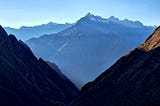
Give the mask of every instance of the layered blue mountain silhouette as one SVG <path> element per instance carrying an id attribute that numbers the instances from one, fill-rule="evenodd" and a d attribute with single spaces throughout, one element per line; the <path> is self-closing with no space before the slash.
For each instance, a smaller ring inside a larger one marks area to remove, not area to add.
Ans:
<path id="1" fill-rule="evenodd" d="M 131 21 L 127 19 L 123 20 L 119 20 L 119 19 L 112 16 L 107 19 L 89 13 L 79 20 L 72 26 L 58 33 L 49 35 L 44 35 L 38 38 L 33 38 L 27 41 L 26 42 L 37 57 L 41 57 L 45 60 L 51 61 L 56 63 L 59 67 L 62 72 L 69 78 L 79 87 L 92 80 L 109 67 L 119 58 L 128 51 L 135 47 L 141 43 L 151 34 L 155 27 L 148 26 L 144 26 L 141 22 L 137 21 Z"/>
<path id="2" fill-rule="evenodd" d="M 18 29 L 7 27 L 5 27 L 5 30 L 8 32 L 6 33 L 13 34 L 18 38 L 16 39 L 20 39 L 24 41 L 25 41 L 33 37 L 40 37 L 42 35 L 47 34 L 51 34 L 59 32 L 63 30 L 72 26 L 73 25 L 68 23 L 64 24 L 59 24 L 51 22 L 47 24 L 44 24 L 30 27 L 24 26 L 23 26 Z"/>

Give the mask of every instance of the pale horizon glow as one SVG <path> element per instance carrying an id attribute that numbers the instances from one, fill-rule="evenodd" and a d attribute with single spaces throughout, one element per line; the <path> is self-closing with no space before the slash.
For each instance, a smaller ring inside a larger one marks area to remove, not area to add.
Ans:
<path id="1" fill-rule="evenodd" d="M 107 18 L 113 16 L 120 19 L 120 20 L 127 19 L 135 21 L 139 21 L 143 23 L 145 25 L 156 25 L 156 26 L 160 25 L 160 15 L 158 11 L 159 9 L 160 11 L 160 5 L 159 7 L 160 1 L 158 0 L 133 0 L 135 1 L 127 0 L 122 0 L 124 1 L 116 0 L 111 0 L 113 1 L 107 0 L 76 0 L 63 0 L 59 1 L 53 0 L 6 0 L 0 0 L 1 1 L 0 6 L 0 13 L 1 15 L 0 20 L 0 24 L 4 27 L 10 26 L 11 27 L 18 28 L 21 26 L 32 26 L 36 25 L 47 24 L 48 22 L 61 23 L 74 23 L 89 12 L 95 15 L 102 16 L 100 17 Z"/>

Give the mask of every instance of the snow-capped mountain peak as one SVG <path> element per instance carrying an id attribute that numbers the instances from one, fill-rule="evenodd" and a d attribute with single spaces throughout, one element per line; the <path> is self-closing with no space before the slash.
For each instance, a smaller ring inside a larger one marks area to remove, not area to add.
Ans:
<path id="1" fill-rule="evenodd" d="M 85 17 L 95 17 L 95 15 L 94 15 L 89 12 L 89 13 L 86 14 Z"/>
<path id="2" fill-rule="evenodd" d="M 113 22 L 121 21 L 119 19 L 113 16 L 112 16 L 107 19 L 106 20 Z"/>
<path id="3" fill-rule="evenodd" d="M 84 18 L 88 20 L 90 20 L 96 22 L 98 21 L 100 17 L 98 16 L 96 16 L 90 13 L 89 13 L 82 18 L 83 19 Z"/>
<path id="4" fill-rule="evenodd" d="M 77 23 L 85 22 L 89 22 L 87 21 L 97 23 L 102 23 L 100 22 L 106 23 L 108 21 L 106 19 L 99 16 L 94 15 L 90 13 L 87 14 L 79 20 L 78 19 Z"/>
<path id="5" fill-rule="evenodd" d="M 94 15 L 90 13 L 87 14 L 79 20 L 78 19 L 77 23 L 82 23 L 82 24 L 90 22 L 88 23 L 105 24 L 107 25 L 112 23 L 119 24 L 130 27 L 143 27 L 144 26 L 141 22 L 137 21 L 132 21 L 127 19 L 121 20 L 120 19 L 113 16 L 111 16 L 108 18 L 103 18 L 100 16 Z"/>
<path id="6" fill-rule="evenodd" d="M 114 17 L 115 16 L 112 16 L 108 18 L 103 18 L 100 16 L 94 15 L 90 13 L 87 13 L 85 16 L 78 21 L 76 22 L 82 22 L 86 21 L 84 22 L 88 21 L 98 23 L 103 23 L 116 22 L 117 23 L 121 21 L 119 19 Z"/>

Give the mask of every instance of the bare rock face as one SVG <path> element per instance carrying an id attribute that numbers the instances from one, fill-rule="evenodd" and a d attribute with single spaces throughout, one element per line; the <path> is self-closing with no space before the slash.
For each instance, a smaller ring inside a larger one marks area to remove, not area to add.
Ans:
<path id="1" fill-rule="evenodd" d="M 138 48 L 141 48 L 145 50 L 145 51 L 149 51 L 155 49 L 160 46 L 160 27 L 158 27 L 154 33 Z"/>
<path id="2" fill-rule="evenodd" d="M 144 43 L 127 54 L 120 59 L 112 66 L 98 77 L 94 81 L 87 84 L 83 87 L 80 94 L 79 95 L 70 105 L 75 106 L 159 106 L 160 104 L 160 27 L 158 27 L 155 31 Z"/>
<path id="3" fill-rule="evenodd" d="M 41 59 L 38 60 L 33 54 L 27 45 L 21 41 L 17 40 L 14 35 L 10 35 L 8 36 L 4 29 L 0 26 L 0 105 L 3 106 L 51 106 L 55 104 L 63 104 L 68 102 L 74 98 L 78 92 L 77 88 L 72 84 L 72 86 L 68 86 L 72 83 L 67 79 L 62 78 L 55 70 L 50 67 L 49 66 L 46 62 Z"/>

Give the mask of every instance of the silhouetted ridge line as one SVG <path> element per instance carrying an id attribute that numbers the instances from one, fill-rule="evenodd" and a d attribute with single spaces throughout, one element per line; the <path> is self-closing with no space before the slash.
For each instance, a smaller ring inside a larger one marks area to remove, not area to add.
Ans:
<path id="1" fill-rule="evenodd" d="M 65 75 L 58 74 L 54 68 L 53 69 L 42 59 L 41 58 L 37 59 L 31 51 L 29 47 L 23 42 L 22 41 L 18 41 L 15 36 L 11 34 L 8 36 L 4 29 L 0 26 L 0 106 L 46 106 L 59 105 L 63 105 L 67 103 L 73 99 L 77 94 L 79 90 L 75 87 L 73 83 L 69 81 L 66 77 L 61 77 Z"/>

